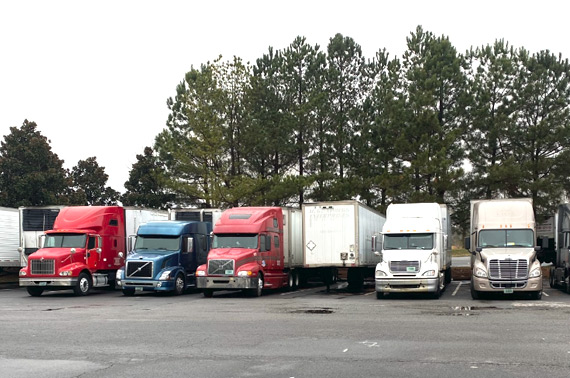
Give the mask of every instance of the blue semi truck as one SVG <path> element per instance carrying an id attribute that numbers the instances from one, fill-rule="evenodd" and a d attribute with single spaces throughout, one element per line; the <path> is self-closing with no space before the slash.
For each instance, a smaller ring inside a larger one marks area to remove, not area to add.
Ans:
<path id="1" fill-rule="evenodd" d="M 189 221 L 157 221 L 144 224 L 139 227 L 134 245 L 133 252 L 127 256 L 124 268 L 117 271 L 116 282 L 126 296 L 131 296 L 138 292 L 148 291 L 163 292 L 171 292 L 176 295 L 181 295 L 188 287 L 194 287 L 196 283 L 195 274 L 197 266 L 206 263 L 210 245 L 212 226 L 211 222 Z"/>

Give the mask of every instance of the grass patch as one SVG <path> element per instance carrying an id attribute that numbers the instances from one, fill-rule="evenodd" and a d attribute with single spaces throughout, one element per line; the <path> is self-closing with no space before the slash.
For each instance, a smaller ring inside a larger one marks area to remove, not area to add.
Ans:
<path id="1" fill-rule="evenodd" d="M 459 249 L 452 249 L 452 256 L 455 257 L 466 257 L 470 256 L 470 252 L 466 249 L 461 248 Z"/>

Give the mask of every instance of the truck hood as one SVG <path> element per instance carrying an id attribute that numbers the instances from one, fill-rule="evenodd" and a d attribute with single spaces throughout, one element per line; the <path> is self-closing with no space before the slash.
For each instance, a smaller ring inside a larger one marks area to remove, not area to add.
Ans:
<path id="1" fill-rule="evenodd" d="M 482 249 L 481 254 L 484 259 L 500 258 L 501 259 L 509 258 L 516 259 L 527 259 L 532 256 L 536 253 L 534 248 L 524 247 L 526 248 L 486 248 Z"/>
<path id="2" fill-rule="evenodd" d="M 178 254 L 178 251 L 172 251 L 168 253 L 153 251 L 145 251 L 143 252 L 139 251 L 129 255 L 128 254 L 127 261 L 139 260 L 148 261 L 158 261 L 166 259 Z"/>
<path id="3" fill-rule="evenodd" d="M 433 250 L 403 249 L 399 250 L 393 249 L 388 250 L 383 250 L 383 260 L 388 261 L 421 261 L 423 262 L 429 258 L 433 251 Z"/>
<path id="4" fill-rule="evenodd" d="M 217 259 L 232 259 L 238 261 L 248 258 L 252 257 L 258 254 L 258 252 L 256 249 L 236 248 L 219 248 L 217 249 L 211 249 L 208 254 L 208 260 Z"/>
<path id="5" fill-rule="evenodd" d="M 72 248 L 43 248 L 45 249 L 40 249 L 29 256 L 29 259 L 51 259 L 60 260 L 65 258 L 71 255 L 70 250 Z M 76 251 L 74 255 L 82 254 L 86 251 L 82 248 L 76 248 Z"/>

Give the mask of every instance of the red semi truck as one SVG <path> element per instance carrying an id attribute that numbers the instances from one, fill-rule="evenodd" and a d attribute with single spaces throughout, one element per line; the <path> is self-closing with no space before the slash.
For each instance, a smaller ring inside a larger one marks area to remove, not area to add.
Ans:
<path id="1" fill-rule="evenodd" d="M 197 279 L 197 287 L 203 289 L 204 296 L 211 297 L 215 290 L 243 290 L 254 296 L 260 296 L 263 289 L 275 289 L 288 286 L 293 288 L 298 284 L 299 276 L 303 271 L 301 210 L 276 207 L 242 207 L 225 210 L 214 227 L 212 248 L 208 255 L 207 264 L 199 266 L 196 273 Z"/>
<path id="2" fill-rule="evenodd" d="M 25 287 L 31 296 L 39 296 L 46 290 L 72 289 L 76 295 L 87 295 L 92 287 L 114 286 L 116 271 L 124 265 L 125 258 L 130 249 L 127 238 L 131 235 L 135 235 L 139 225 L 152 220 L 167 220 L 167 213 L 163 211 L 131 208 L 125 208 L 118 206 L 76 206 L 62 208 L 55 220 L 52 230 L 46 231 L 42 247 L 28 257 L 28 265 L 19 271 L 19 285 Z"/>

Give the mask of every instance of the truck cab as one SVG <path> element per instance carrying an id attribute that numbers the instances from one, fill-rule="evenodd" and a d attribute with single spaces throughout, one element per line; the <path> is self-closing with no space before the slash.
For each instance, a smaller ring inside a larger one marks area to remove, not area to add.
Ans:
<path id="1" fill-rule="evenodd" d="M 283 235 L 283 213 L 280 207 L 243 207 L 229 209 L 223 212 L 220 218 L 214 227 L 212 248 L 209 253 L 207 263 L 198 267 L 197 274 L 197 287 L 203 290 L 204 296 L 211 297 L 216 290 L 242 290 L 254 296 L 260 296 L 263 288 L 280 288 L 288 285 L 288 274 L 284 270 Z"/>
<path id="2" fill-rule="evenodd" d="M 536 241 L 535 230 L 535 220 L 531 199 L 502 199 L 500 200 L 477 200 L 471 201 L 471 230 L 469 248 L 472 255 L 472 267 L 471 292 L 473 299 L 478 299 L 482 293 L 498 293 L 511 294 L 515 292 L 529 293 L 534 299 L 540 299 L 542 295 L 542 273 L 540 263 L 536 255 L 540 248 L 534 245 Z"/>
<path id="3" fill-rule="evenodd" d="M 188 288 L 196 285 L 195 274 L 197 266 L 207 262 L 207 256 L 210 249 L 210 235 L 212 228 L 211 223 L 194 221 L 156 221 L 141 225 L 138 230 L 132 253 L 127 256 L 125 267 L 117 271 L 116 277 L 117 285 L 121 287 L 124 295 L 131 296 L 138 292 L 148 291 L 155 292 L 171 292 L 176 295 L 180 295 Z"/>
<path id="4" fill-rule="evenodd" d="M 451 263 L 449 231 L 449 218 L 446 206 L 435 203 L 415 203 L 413 204 L 390 204 L 387 210 L 387 219 L 382 230 L 382 245 L 381 252 L 376 253 L 381 257 L 381 262 L 377 264 L 375 275 L 376 293 L 378 299 L 382 299 L 385 293 L 430 293 L 438 298 L 445 285 L 451 281 Z"/>

